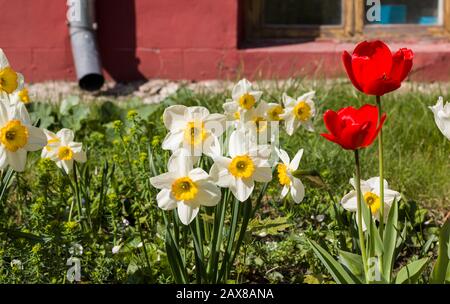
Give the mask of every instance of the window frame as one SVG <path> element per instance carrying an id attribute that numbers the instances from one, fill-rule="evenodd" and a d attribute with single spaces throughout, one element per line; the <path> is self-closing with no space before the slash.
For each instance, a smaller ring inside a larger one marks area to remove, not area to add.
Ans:
<path id="1" fill-rule="evenodd" d="M 270 25 L 264 24 L 263 9 L 263 0 L 243 0 L 243 7 L 245 16 L 244 21 L 244 37 L 246 42 L 255 42 L 267 40 L 313 40 L 327 38 L 343 40 L 351 40 L 365 38 L 395 39 L 420 38 L 435 38 L 450 37 L 450 0 L 443 0 L 442 24 L 438 25 L 399 24 L 385 25 L 365 24 L 366 5 L 364 0 L 342 0 L 342 23 L 338 25 Z"/>
<path id="2" fill-rule="evenodd" d="M 272 39 L 306 39 L 316 37 L 321 37 L 325 36 L 332 37 L 344 37 L 351 26 L 348 22 L 352 19 L 347 17 L 353 14 L 354 7 L 352 6 L 354 0 L 342 0 L 342 23 L 338 25 L 272 25 L 264 24 L 263 7 L 263 0 L 244 0 L 245 20 L 245 38 L 249 41 L 253 40 Z"/>

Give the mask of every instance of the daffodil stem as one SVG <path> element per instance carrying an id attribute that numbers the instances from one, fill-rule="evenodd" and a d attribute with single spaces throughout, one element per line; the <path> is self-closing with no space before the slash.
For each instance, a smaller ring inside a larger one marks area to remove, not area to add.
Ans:
<path id="1" fill-rule="evenodd" d="M 384 222 L 384 212 L 385 208 L 384 197 L 384 176 L 383 143 L 383 130 L 381 127 L 378 138 L 379 167 L 380 187 L 380 199 L 381 203 L 380 214 L 380 222 L 379 229 L 381 238 L 383 238 Z M 381 124 L 382 114 L 382 110 L 381 97 L 377 95 L 376 100 L 376 101 L 378 109 L 378 118 L 379 124 Z"/>
<path id="2" fill-rule="evenodd" d="M 356 170 L 355 175 L 356 182 L 357 200 L 357 222 L 360 246 L 364 269 L 366 275 L 367 277 L 368 271 L 367 263 L 366 248 L 364 234 L 363 230 L 362 213 L 362 200 L 361 202 L 362 195 L 360 183 L 361 179 L 360 169 L 359 152 L 358 150 L 355 150 L 355 166 Z"/>

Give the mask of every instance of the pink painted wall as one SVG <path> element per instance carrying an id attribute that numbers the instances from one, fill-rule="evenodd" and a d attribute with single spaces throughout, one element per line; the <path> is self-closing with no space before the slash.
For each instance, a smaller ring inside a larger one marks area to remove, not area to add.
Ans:
<path id="1" fill-rule="evenodd" d="M 329 42 L 312 42 L 304 44 L 260 48 L 238 49 L 240 29 L 239 24 L 239 0 L 97 0 L 99 35 L 99 42 L 105 73 L 108 79 L 124 81 L 153 78 L 182 79 L 213 79 L 245 76 L 249 78 L 262 77 L 268 78 L 301 75 L 333 77 L 344 74 L 339 56 L 344 49 L 351 50 L 354 45 Z M 0 0 L 0 47 L 4 49 L 14 68 L 23 73 L 29 82 L 48 80 L 74 80 L 75 76 L 66 20 L 66 0 Z M 411 48 L 416 51 L 416 61 L 412 79 L 429 80 L 450 80 L 450 43 L 442 43 L 438 45 L 418 43 L 400 45 Z"/>
<path id="2" fill-rule="evenodd" d="M 217 78 L 222 74 L 217 72 L 221 64 L 234 65 L 231 53 L 236 50 L 238 25 L 237 24 L 238 0 L 97 0 L 99 43 L 105 72 L 112 78 L 118 80 L 129 80 L 153 77 L 180 79 L 181 78 Z M 51 79 L 74 79 L 75 77 L 66 21 L 66 0 L 0 0 L 0 10 L 2 18 L 0 29 L 0 47 L 4 49 L 15 69 L 22 71 L 30 81 L 39 81 Z"/>

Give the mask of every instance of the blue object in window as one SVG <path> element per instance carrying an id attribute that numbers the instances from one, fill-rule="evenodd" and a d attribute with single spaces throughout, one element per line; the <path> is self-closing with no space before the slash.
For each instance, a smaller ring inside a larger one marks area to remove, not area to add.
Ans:
<path id="1" fill-rule="evenodd" d="M 419 20 L 419 24 L 424 25 L 436 25 L 438 22 L 437 17 L 431 16 L 421 16 Z"/>
<path id="2" fill-rule="evenodd" d="M 381 8 L 381 24 L 402 24 L 406 23 L 407 6 L 405 5 L 382 5 Z"/>

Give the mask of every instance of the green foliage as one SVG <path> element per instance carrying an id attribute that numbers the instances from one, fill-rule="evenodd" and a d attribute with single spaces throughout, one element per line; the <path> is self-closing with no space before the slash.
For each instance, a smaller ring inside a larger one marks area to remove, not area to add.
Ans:
<path id="1" fill-rule="evenodd" d="M 78 97 L 70 97 L 60 104 L 35 103 L 28 105 L 33 122 L 54 132 L 64 127 L 73 129 L 88 152 L 88 162 L 77 167 L 77 186 L 50 161 L 39 159 L 39 153 L 30 153 L 27 172 L 16 175 L 3 170 L 0 182 L 0 283 L 67 283 L 67 259 L 74 255 L 81 259 L 82 283 L 158 283 L 193 282 L 196 274 L 194 242 L 188 237 L 189 230 L 165 230 L 165 224 L 176 220 L 172 213 L 162 212 L 156 205 L 156 191 L 149 183 L 149 177 L 163 172 L 169 155 L 159 147 L 166 133 L 161 118 L 164 109 L 172 104 L 204 105 L 214 112 L 221 111 L 221 104 L 230 96 L 228 92 L 198 94 L 184 88 L 158 105 L 146 105 L 134 100 L 124 103 L 113 101 L 86 103 Z M 355 283 L 363 281 L 362 266 L 352 215 L 341 208 L 338 202 L 350 188 L 348 181 L 354 170 L 352 156 L 317 135 L 325 129 L 320 118 L 326 108 L 336 109 L 344 105 L 358 105 L 373 101 L 346 84 L 325 85 L 319 81 L 315 86 L 318 98 L 317 106 L 318 116 L 314 123 L 316 134 L 301 129 L 292 137 L 283 135 L 280 140 L 282 147 L 291 154 L 301 148 L 305 149 L 299 174 L 306 187 L 305 200 L 297 206 L 288 198 L 283 201 L 279 199 L 280 188 L 275 182 L 270 185 L 254 220 L 250 221 L 247 233 L 237 231 L 235 243 L 241 240 L 242 248 L 235 258 L 227 280 L 232 282 L 283 283 L 329 283 L 333 281 Z M 435 103 L 440 92 L 424 93 L 414 88 L 410 93 L 395 93 L 385 98 L 384 103 L 388 116 L 385 140 L 386 174 L 391 188 L 402 192 L 404 199 L 398 203 L 398 213 L 392 207 L 381 244 L 378 238 L 371 248 L 383 248 L 383 266 L 386 282 L 410 283 L 431 281 L 438 283 L 449 281 L 448 260 L 448 222 L 443 229 L 439 240 L 438 226 L 440 207 L 448 205 L 449 196 L 450 144 L 442 138 L 427 107 Z M 272 101 L 280 101 L 282 91 L 297 96 L 311 88 L 309 83 L 296 79 L 288 86 L 269 87 L 265 92 Z M 364 179 L 377 175 L 376 146 L 362 152 Z M 215 213 L 208 209 L 199 214 L 203 222 L 210 223 L 215 220 Z M 71 206 L 79 195 L 82 214 L 74 207 L 72 220 L 68 220 Z M 178 272 L 172 269 L 168 259 L 176 260 L 183 270 Z M 223 228 L 221 237 L 226 240 L 230 231 Z M 71 250 L 78 245 L 84 247 L 81 254 Z M 226 252 L 226 243 L 218 249 L 223 256 Z M 232 219 L 228 214 L 224 222 L 228 225 Z M 433 273 L 427 266 L 435 264 Z M 367 226 L 374 231 L 373 222 Z"/>

